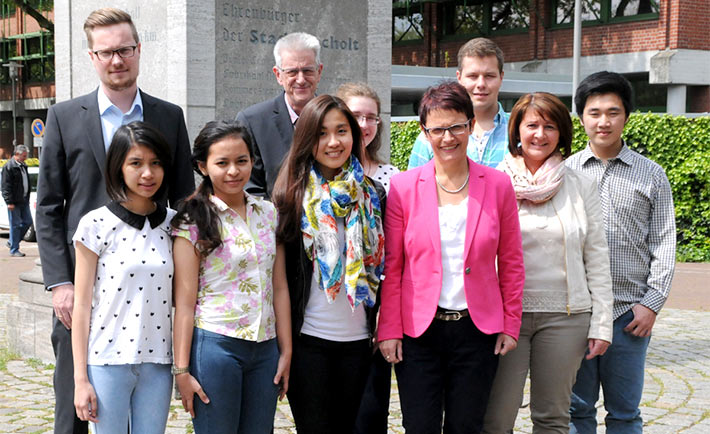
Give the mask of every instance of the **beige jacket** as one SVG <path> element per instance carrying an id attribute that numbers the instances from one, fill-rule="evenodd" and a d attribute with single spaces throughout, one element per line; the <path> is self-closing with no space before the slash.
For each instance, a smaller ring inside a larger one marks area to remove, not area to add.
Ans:
<path id="1" fill-rule="evenodd" d="M 588 338 L 600 339 L 612 342 L 613 316 L 612 312 L 613 298 L 608 249 L 597 185 L 593 177 L 573 169 L 567 168 L 561 188 L 550 201 L 563 228 L 568 299 L 567 304 L 568 313 L 592 312 Z M 521 219 L 521 225 L 526 223 Z"/>

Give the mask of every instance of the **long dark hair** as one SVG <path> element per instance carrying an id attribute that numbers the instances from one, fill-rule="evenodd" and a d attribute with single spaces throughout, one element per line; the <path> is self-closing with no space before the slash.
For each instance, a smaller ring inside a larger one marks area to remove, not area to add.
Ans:
<path id="1" fill-rule="evenodd" d="M 356 119 L 342 99 L 329 95 L 320 95 L 307 103 L 299 117 L 294 133 L 292 145 L 279 172 L 272 196 L 273 202 L 279 212 L 279 221 L 276 233 L 277 241 L 282 243 L 294 241 L 300 233 L 300 223 L 303 210 L 302 202 L 310 171 L 315 160 L 313 156 L 314 147 L 318 145 L 320 132 L 326 115 L 330 110 L 336 109 L 342 112 L 348 121 L 352 135 L 353 143 L 351 154 L 361 161 L 361 131 Z"/>
<path id="2" fill-rule="evenodd" d="M 108 196 L 113 200 L 119 202 L 126 201 L 126 187 L 122 169 L 127 155 L 131 148 L 138 145 L 144 146 L 152 151 L 158 159 L 163 169 L 163 182 L 151 199 L 158 200 L 163 198 L 168 188 L 168 180 L 171 176 L 172 160 L 171 150 L 160 131 L 145 122 L 135 121 L 117 128 L 106 155 L 105 183 Z"/>
<path id="3" fill-rule="evenodd" d="M 214 144 L 228 137 L 242 138 L 246 145 L 251 159 L 253 162 L 253 147 L 251 138 L 246 128 L 238 122 L 212 121 L 206 124 L 200 132 L 195 140 L 191 159 L 194 171 L 202 177 L 202 181 L 194 193 L 180 203 L 176 214 L 171 223 L 172 227 L 178 229 L 187 225 L 193 224 L 197 226 L 199 234 L 196 247 L 202 256 L 206 256 L 223 243 L 220 233 L 221 226 L 216 206 L 212 203 L 209 197 L 214 192 L 212 184 L 208 175 L 202 173 L 199 168 L 199 163 L 206 164 L 210 147 Z"/>

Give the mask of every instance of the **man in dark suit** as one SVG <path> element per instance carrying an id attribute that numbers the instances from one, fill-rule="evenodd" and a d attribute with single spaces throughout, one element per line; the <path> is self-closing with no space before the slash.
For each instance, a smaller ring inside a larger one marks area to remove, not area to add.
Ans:
<path id="1" fill-rule="evenodd" d="M 238 113 L 236 119 L 246 126 L 254 140 L 254 161 L 251 177 L 246 187 L 248 192 L 261 196 L 270 197 L 282 162 L 290 149 L 294 126 L 303 108 L 314 96 L 321 77 L 323 66 L 320 62 L 320 44 L 317 38 L 311 34 L 297 32 L 286 35 L 278 40 L 274 48 L 275 65 L 273 71 L 278 83 L 283 87 L 284 91 L 274 98 L 251 106 Z"/>
<path id="2" fill-rule="evenodd" d="M 117 9 L 106 8 L 92 12 L 84 24 L 91 61 L 100 79 L 100 87 L 89 94 L 53 106 L 49 110 L 40 169 L 36 215 L 36 228 L 45 286 L 51 291 L 54 310 L 52 341 L 56 358 L 54 378 L 55 400 L 55 433 L 87 433 L 87 424 L 76 418 L 74 406 L 74 378 L 70 331 L 72 323 L 74 264 L 72 237 L 80 219 L 85 213 L 104 205 L 109 201 L 105 188 L 104 176 L 106 152 L 114 133 L 121 125 L 138 120 L 143 120 L 161 131 L 172 148 L 173 157 L 172 178 L 164 181 L 169 183 L 167 198 L 172 204 L 190 194 L 195 189 L 190 160 L 190 148 L 182 110 L 177 106 L 153 97 L 139 90 L 136 82 L 139 71 L 141 47 L 136 29 L 129 14 Z"/>

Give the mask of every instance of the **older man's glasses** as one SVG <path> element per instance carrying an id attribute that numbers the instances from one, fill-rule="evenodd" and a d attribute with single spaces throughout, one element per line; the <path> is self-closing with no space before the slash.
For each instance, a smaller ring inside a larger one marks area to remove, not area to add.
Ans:
<path id="1" fill-rule="evenodd" d="M 112 59 L 115 53 L 122 59 L 129 58 L 134 56 L 137 45 L 133 46 L 129 46 L 121 47 L 117 49 L 113 50 L 108 49 L 106 50 L 97 50 L 93 52 L 97 57 L 100 61 L 108 61 Z"/>
<path id="2" fill-rule="evenodd" d="M 317 68 L 313 66 L 310 67 L 298 68 L 290 68 L 284 69 L 277 67 L 279 71 L 289 78 L 293 78 L 297 77 L 302 72 L 304 76 L 310 78 L 315 77 L 317 73 Z"/>
<path id="3" fill-rule="evenodd" d="M 456 136 L 460 135 L 467 134 L 469 130 L 470 120 L 469 120 L 464 123 L 455 124 L 448 127 L 436 127 L 428 128 L 422 125 L 422 127 L 427 135 L 438 138 L 443 137 L 447 131 Z"/>

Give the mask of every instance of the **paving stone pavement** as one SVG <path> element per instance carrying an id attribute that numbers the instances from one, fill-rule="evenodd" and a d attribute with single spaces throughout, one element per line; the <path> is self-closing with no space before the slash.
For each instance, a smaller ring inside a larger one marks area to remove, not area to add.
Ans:
<path id="1" fill-rule="evenodd" d="M 664 309 L 659 316 L 649 348 L 642 408 L 646 434 L 686 433 L 691 434 L 710 434 L 710 338 L 707 332 L 710 328 L 710 313 L 672 309 Z M 9 358 L 4 369 L 0 369 L 0 433 L 51 433 L 53 416 L 52 369 L 32 360 L 20 360 L 9 357 L 1 332 L 4 328 L 4 320 L 0 317 L 0 360 Z M 183 412 L 180 401 L 173 401 L 166 433 L 179 434 L 192 432 L 189 417 Z M 288 405 L 285 400 L 278 406 L 275 424 L 275 434 L 296 433 Z M 392 401 L 390 411 L 390 433 L 403 433 L 396 385 L 393 381 Z M 532 433 L 529 410 L 526 406 L 519 412 L 515 432 Z M 599 420 L 599 433 L 605 433 L 603 423 L 604 409 L 600 403 Z"/>

